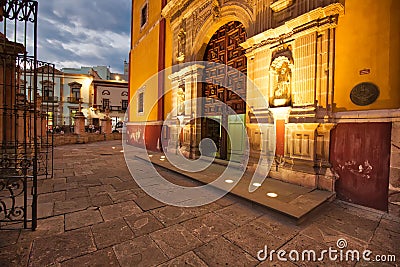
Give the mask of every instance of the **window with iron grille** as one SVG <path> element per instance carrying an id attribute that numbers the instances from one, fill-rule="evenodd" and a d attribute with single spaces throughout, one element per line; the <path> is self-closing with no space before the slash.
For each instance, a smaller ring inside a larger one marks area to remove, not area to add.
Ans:
<path id="1" fill-rule="evenodd" d="M 148 2 L 147 2 L 142 6 L 141 10 L 140 25 L 141 29 L 142 29 L 146 26 L 148 19 Z"/>
<path id="2" fill-rule="evenodd" d="M 138 95 L 138 113 L 143 113 L 144 111 L 144 92 L 140 92 Z"/>
<path id="3" fill-rule="evenodd" d="M 110 109 L 110 100 L 108 99 L 103 99 L 103 110 Z"/>
<path id="4" fill-rule="evenodd" d="M 71 91 L 72 96 L 76 101 L 80 101 L 79 100 L 81 97 L 81 89 L 76 87 L 74 88 L 72 88 Z"/>
<path id="5" fill-rule="evenodd" d="M 128 106 L 128 100 L 122 100 L 122 110 L 127 110 Z"/>

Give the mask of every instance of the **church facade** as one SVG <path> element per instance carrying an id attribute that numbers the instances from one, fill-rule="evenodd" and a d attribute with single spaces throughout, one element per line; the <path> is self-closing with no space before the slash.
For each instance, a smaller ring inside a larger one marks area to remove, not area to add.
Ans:
<path id="1" fill-rule="evenodd" d="M 178 1 L 145 0 L 133 2 L 132 39 L 130 61 L 130 104 L 128 128 L 129 143 L 153 150 L 165 148 L 178 150 L 189 158 L 196 158 L 200 153 L 199 144 L 204 137 L 214 141 L 217 157 L 227 160 L 239 161 L 243 153 L 249 157 L 248 168 L 287 182 L 336 192 L 340 199 L 382 210 L 393 208 L 388 200 L 392 189 L 400 188 L 400 83 L 399 72 L 400 22 L 396 15 L 400 10 L 399 1 L 292 0 L 238 0 Z M 262 158 L 271 157 L 270 152 L 274 151 L 272 169 L 262 169 Z M 201 64 L 186 64 L 194 61 L 204 61 L 216 64 L 205 69 Z M 236 114 L 232 115 L 217 103 L 223 103 Z M 237 71 L 220 71 L 220 64 Z M 248 147 L 244 141 L 247 135 L 249 139 Z M 178 122 L 166 125 L 165 121 Z"/>

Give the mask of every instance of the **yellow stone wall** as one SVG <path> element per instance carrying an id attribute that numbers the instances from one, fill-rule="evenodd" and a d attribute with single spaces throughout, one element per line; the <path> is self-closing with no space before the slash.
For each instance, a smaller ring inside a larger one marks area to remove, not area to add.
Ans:
<path id="1" fill-rule="evenodd" d="M 172 39 L 172 35 L 171 26 L 169 20 L 166 20 L 166 49 L 165 54 L 166 60 L 165 65 L 166 69 L 165 74 L 165 85 L 164 106 L 164 118 L 167 118 L 168 114 L 172 111 L 173 106 L 172 105 L 172 87 L 171 80 L 167 77 L 172 73 L 171 68 L 173 62 L 172 58 L 173 56 Z"/>
<path id="2" fill-rule="evenodd" d="M 148 1 L 148 11 L 149 13 L 147 25 L 142 29 L 140 29 L 140 12 L 145 0 L 138 1 L 133 1 L 132 38 L 132 46 L 130 62 L 130 122 L 157 121 L 157 106 L 153 105 L 157 103 L 158 91 L 158 86 L 157 79 L 153 79 L 149 80 L 152 76 L 156 75 L 158 71 L 158 42 L 159 26 L 157 22 L 160 17 L 161 7 L 160 1 Z M 145 84 L 144 99 L 144 114 L 140 116 L 137 112 L 137 90 L 141 89 Z"/>
<path id="3" fill-rule="evenodd" d="M 400 55 L 399 51 L 400 45 L 400 1 L 396 0 L 370 0 L 358 1 L 350 0 L 345 2 L 345 15 L 339 18 L 339 22 L 337 30 L 336 55 L 335 82 L 335 95 L 336 111 L 357 110 L 392 109 L 400 108 Z M 351 102 L 350 95 L 352 88 L 362 82 L 371 82 L 377 85 L 380 90 L 380 95 L 376 102 L 367 106 L 357 106 Z M 360 75 L 360 71 L 364 69 L 370 69 L 370 74 L 366 75 Z"/>
<path id="4" fill-rule="evenodd" d="M 157 104 L 158 96 L 158 80 L 157 75 L 158 71 L 159 45 L 159 36 L 161 13 L 161 0 L 148 0 L 148 22 L 144 28 L 140 30 L 140 12 L 146 0 L 139 1 L 133 1 L 132 38 L 132 49 L 130 55 L 130 107 L 130 122 L 157 121 L 158 108 Z M 169 23 L 167 21 L 166 30 L 166 69 L 172 65 L 172 36 Z M 137 115 L 137 90 L 140 90 L 145 84 L 144 97 L 144 115 Z M 165 114 L 169 113 L 171 109 L 171 94 L 165 94 Z M 170 87 L 170 82 L 166 74 L 165 81 L 165 87 L 167 91 Z"/>

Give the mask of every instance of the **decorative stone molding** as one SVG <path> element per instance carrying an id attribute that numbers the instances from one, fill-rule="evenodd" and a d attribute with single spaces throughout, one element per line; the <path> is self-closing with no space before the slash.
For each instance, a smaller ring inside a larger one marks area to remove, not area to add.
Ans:
<path id="1" fill-rule="evenodd" d="M 221 8 L 219 2 L 216 0 L 214 0 L 212 6 L 211 13 L 212 11 L 213 19 L 215 20 L 219 19 L 221 15 Z"/>
<path id="2" fill-rule="evenodd" d="M 288 123 L 290 124 L 286 124 L 286 138 L 285 155 L 290 158 L 314 161 L 316 156 L 314 150 L 315 152 L 316 140 L 316 131 L 319 124 L 315 123 L 294 124 Z"/>
<path id="3" fill-rule="evenodd" d="M 291 5 L 292 5 L 293 1 L 294 0 L 278 0 L 271 4 L 270 7 L 274 12 L 279 12 L 285 9 Z"/>
<path id="4" fill-rule="evenodd" d="M 200 70 L 201 72 L 204 68 L 204 65 L 194 64 L 179 70 L 181 71 L 174 72 L 174 73 L 169 75 L 168 78 L 173 81 L 177 80 L 181 80 L 189 76 L 198 75 Z"/>
<path id="5" fill-rule="evenodd" d="M 211 0 L 199 1 L 179 0 L 177 1 L 169 1 L 162 11 L 162 16 L 166 18 L 170 21 L 173 37 L 173 49 L 174 57 L 173 64 L 177 64 L 183 62 L 202 60 L 204 53 L 204 45 L 221 26 L 231 21 L 238 21 L 244 25 L 248 36 L 252 36 L 254 27 L 252 26 L 256 19 L 255 12 L 255 8 L 254 0 Z M 184 31 L 186 35 L 184 58 L 182 55 L 181 42 L 178 37 L 184 21 L 185 25 Z"/>
<path id="6" fill-rule="evenodd" d="M 400 109 L 387 109 L 385 110 L 379 110 L 357 111 L 348 111 L 338 112 L 334 113 L 334 122 L 342 122 L 340 123 L 349 122 L 400 122 Z"/>
<path id="7" fill-rule="evenodd" d="M 340 16 L 344 15 L 344 6 L 338 2 L 325 7 L 316 9 L 289 21 L 285 22 L 285 24 L 279 27 L 271 29 L 247 39 L 244 43 L 240 44 L 246 51 L 248 53 L 262 46 L 275 44 L 300 33 L 305 34 L 311 29 L 317 28 L 328 27 L 333 28 L 337 26 L 337 21 L 333 16 Z"/>

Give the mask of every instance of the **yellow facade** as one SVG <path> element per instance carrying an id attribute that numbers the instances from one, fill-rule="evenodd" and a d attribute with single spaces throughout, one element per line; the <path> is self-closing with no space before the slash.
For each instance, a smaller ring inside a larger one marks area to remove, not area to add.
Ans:
<path id="1" fill-rule="evenodd" d="M 166 69 L 164 75 L 165 73 L 165 82 L 164 109 L 164 118 L 167 118 L 168 114 L 172 111 L 173 107 L 172 98 L 171 84 L 171 80 L 167 77 L 172 73 L 171 68 L 173 63 L 172 60 L 173 56 L 172 35 L 170 22 L 167 19 L 166 24 L 165 55 L 165 67 Z"/>
<path id="2" fill-rule="evenodd" d="M 157 74 L 159 71 L 159 41 L 161 12 L 161 0 L 153 1 L 144 0 L 140 1 L 133 1 L 132 36 L 132 49 L 130 55 L 130 100 L 130 122 L 149 122 L 158 120 L 158 79 Z M 165 48 L 165 68 L 172 66 L 172 44 L 170 27 L 167 21 L 166 29 Z M 137 109 L 137 92 L 144 89 L 144 114 L 138 114 Z M 144 27 L 140 27 L 141 12 L 142 8 L 147 2 L 148 6 L 148 20 Z M 164 116 L 166 116 L 172 108 L 171 103 L 171 93 L 166 93 L 164 97 L 165 101 Z M 168 86 L 169 82 L 168 77 L 165 77 L 165 90 L 168 90 Z"/>
<path id="3" fill-rule="evenodd" d="M 158 72 L 158 55 L 159 27 L 158 22 L 161 6 L 156 3 L 157 1 L 141 1 L 134 1 L 133 5 L 132 46 L 130 62 L 131 62 L 130 79 L 130 121 L 138 122 L 147 121 L 157 121 L 157 106 L 154 106 L 154 99 L 157 99 L 158 93 L 158 85 L 157 80 L 151 79 L 150 83 L 146 81 Z M 144 114 L 138 114 L 137 109 L 137 91 L 145 87 L 144 94 Z M 148 20 L 146 25 L 141 30 L 140 23 L 140 16 L 141 8 L 146 3 L 148 3 Z"/>
<path id="4" fill-rule="evenodd" d="M 336 111 L 368 110 L 387 109 L 395 109 L 400 108 L 400 64 L 399 66 L 400 54 L 399 50 L 400 44 L 400 1 L 394 0 L 383 0 L 381 1 L 369 0 L 363 1 L 345 1 L 345 15 L 340 17 L 337 29 L 335 81 L 335 87 L 334 98 L 336 105 Z M 370 82 L 376 84 L 380 90 L 379 98 L 373 103 L 367 106 L 358 106 L 353 103 L 350 98 L 350 93 L 353 87 L 362 82 Z M 370 74 L 360 74 L 361 70 Z"/>

